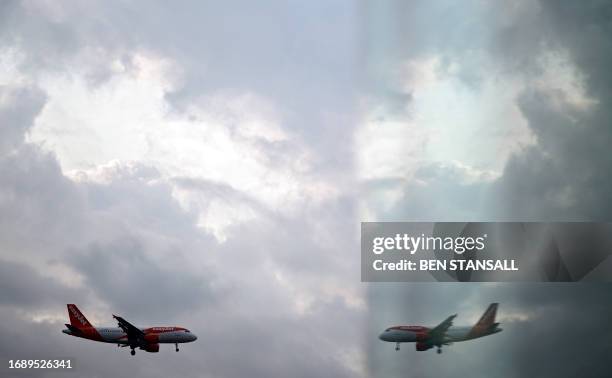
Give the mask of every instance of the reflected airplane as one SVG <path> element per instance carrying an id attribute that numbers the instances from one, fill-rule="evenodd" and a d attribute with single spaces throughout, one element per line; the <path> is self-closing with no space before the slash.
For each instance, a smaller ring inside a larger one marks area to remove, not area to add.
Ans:
<path id="1" fill-rule="evenodd" d="M 435 327 L 413 326 L 396 326 L 388 328 L 378 336 L 380 340 L 396 343 L 396 351 L 400 349 L 400 343 L 405 342 L 415 342 L 416 351 L 424 351 L 437 346 L 437 353 L 442 353 L 442 345 L 449 345 L 455 342 L 466 341 L 490 335 L 496 333 L 503 331 L 495 321 L 498 303 L 491 303 L 476 325 L 464 327 L 453 327 L 453 321 L 457 314 L 450 316 L 441 323 Z"/>
<path id="2" fill-rule="evenodd" d="M 96 341 L 117 344 L 118 346 L 131 348 L 131 355 L 135 355 L 135 348 L 139 348 L 148 352 L 159 352 L 159 343 L 165 343 L 175 344 L 176 352 L 179 352 L 178 343 L 194 342 L 198 338 L 186 328 L 176 327 L 161 327 L 139 328 L 128 322 L 120 316 L 112 315 L 118 321 L 118 327 L 93 327 L 91 324 L 80 311 L 75 304 L 68 304 L 67 307 L 70 320 L 70 324 L 65 324 L 67 328 L 62 331 L 63 333 L 74 336 Z"/>

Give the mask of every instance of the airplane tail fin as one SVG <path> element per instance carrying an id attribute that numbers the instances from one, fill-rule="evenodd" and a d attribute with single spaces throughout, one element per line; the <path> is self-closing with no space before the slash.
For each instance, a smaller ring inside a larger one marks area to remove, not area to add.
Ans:
<path id="1" fill-rule="evenodd" d="M 67 304 L 67 307 L 71 325 L 73 327 L 80 330 L 80 329 L 92 327 L 91 323 L 88 321 L 75 304 Z"/>
<path id="2" fill-rule="evenodd" d="M 486 327 L 487 328 L 494 324 L 495 322 L 496 314 L 498 306 L 498 303 L 491 303 L 485 312 L 476 324 L 476 326 Z"/>
<path id="3" fill-rule="evenodd" d="M 473 327 L 470 333 L 470 337 L 474 338 L 496 333 L 502 331 L 498 326 L 499 324 L 495 320 L 498 307 L 498 303 L 491 303 L 487 309 L 478 321 Z"/>

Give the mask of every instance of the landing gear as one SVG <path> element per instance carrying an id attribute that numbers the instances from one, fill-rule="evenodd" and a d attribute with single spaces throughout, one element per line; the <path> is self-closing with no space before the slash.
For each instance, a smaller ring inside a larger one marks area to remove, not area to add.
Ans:
<path id="1" fill-rule="evenodd" d="M 176 347 L 175 351 L 178 352 L 179 352 L 178 343 L 175 343 L 175 349 Z"/>
<path id="2" fill-rule="evenodd" d="M 395 350 L 398 351 L 400 350 L 400 344 L 398 341 L 396 344 Z"/>
<path id="3" fill-rule="evenodd" d="M 134 356 L 136 352 L 135 351 L 133 348 L 130 352 L 131 355 Z"/>
<path id="4" fill-rule="evenodd" d="M 440 354 L 442 353 L 442 349 L 439 347 L 438 346 L 437 353 Z"/>

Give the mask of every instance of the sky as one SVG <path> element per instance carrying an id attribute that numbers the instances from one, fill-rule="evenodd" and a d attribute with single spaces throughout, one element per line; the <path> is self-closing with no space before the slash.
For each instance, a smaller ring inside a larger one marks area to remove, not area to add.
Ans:
<path id="1" fill-rule="evenodd" d="M 610 221 L 610 182 L 608 173 L 612 168 L 609 151 L 612 132 L 610 125 L 612 46 L 610 40 L 612 7 L 609 2 L 529 1 L 495 2 L 412 1 L 377 4 L 368 9 L 372 27 L 368 64 L 370 81 L 368 103 L 357 141 L 370 153 L 358 154 L 357 174 L 368 188 L 366 200 L 360 200 L 361 214 L 375 221 Z M 416 283 L 387 283 L 368 286 L 368 371 L 370 376 L 405 377 L 473 376 L 478 377 L 568 377 L 582 375 L 608 377 L 611 328 L 607 321 L 612 313 L 609 284 Z M 457 325 L 472 325 L 490 302 L 500 302 L 498 318 L 504 331 L 486 338 L 446 347 L 442 355 L 415 352 L 411 344 L 396 353 L 392 344 L 382 348 L 375 336 L 390 325 L 407 324 L 433 325 L 458 312 Z"/>
<path id="2" fill-rule="evenodd" d="M 611 331 L 605 320 L 612 314 L 606 285 L 395 284 L 369 285 L 360 282 L 359 221 L 426 221 L 608 221 L 612 193 L 609 114 L 612 103 L 611 5 L 607 2 L 509 1 L 264 2 L 63 1 L 8 1 L 0 2 L 0 328 L 1 358 L 71 358 L 78 376 L 296 377 L 437 376 L 452 374 L 567 376 L 588 366 L 593 376 L 604 375 Z M 442 356 L 403 349 L 400 362 L 393 348 L 372 337 L 390 322 L 432 322 L 458 311 L 467 323 L 492 301 L 499 302 L 506 331 L 480 343 L 451 346 Z M 138 325 L 182 325 L 199 336 L 176 353 L 168 345 L 157 355 L 140 351 L 134 359 L 123 349 L 68 337 L 60 332 L 67 319 L 65 303 L 76 303 L 93 324 L 112 326 L 112 312 Z M 61 376 L 61 371 L 28 371 L 18 376 Z"/>

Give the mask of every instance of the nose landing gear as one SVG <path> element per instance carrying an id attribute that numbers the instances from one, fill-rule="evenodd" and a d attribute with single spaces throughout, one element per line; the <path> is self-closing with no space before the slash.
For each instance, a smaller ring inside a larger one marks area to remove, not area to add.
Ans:
<path id="1" fill-rule="evenodd" d="M 135 351 L 134 349 L 131 349 L 130 353 L 133 357 L 134 356 L 136 352 Z"/>
<path id="2" fill-rule="evenodd" d="M 175 351 L 178 352 L 179 352 L 178 343 L 175 343 L 175 349 L 176 347 Z"/>
<path id="3" fill-rule="evenodd" d="M 400 344 L 398 341 L 396 344 L 395 350 L 398 351 L 400 350 Z"/>
<path id="4" fill-rule="evenodd" d="M 442 349 L 439 347 L 438 346 L 437 353 L 440 354 L 442 353 Z"/>

